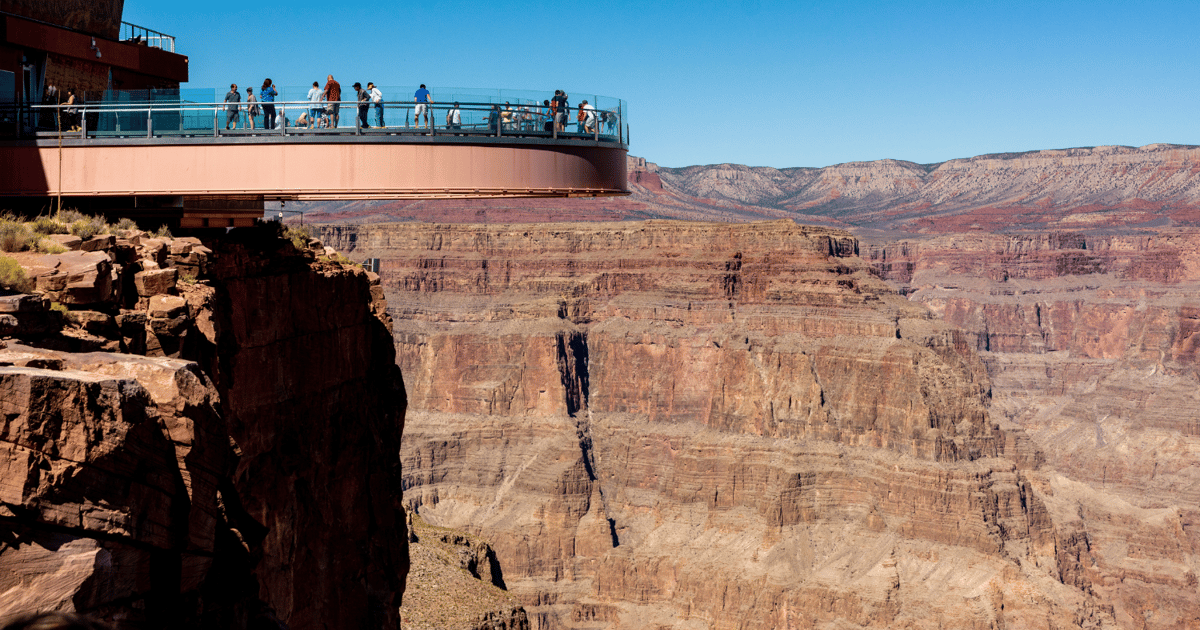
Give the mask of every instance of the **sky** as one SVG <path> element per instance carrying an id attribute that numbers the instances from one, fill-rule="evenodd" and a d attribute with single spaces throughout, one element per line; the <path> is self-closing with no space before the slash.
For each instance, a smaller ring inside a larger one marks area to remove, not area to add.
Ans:
<path id="1" fill-rule="evenodd" d="M 176 51 L 190 57 L 190 87 L 261 86 L 264 76 L 283 86 L 305 86 L 333 74 L 347 91 L 354 81 L 391 85 L 428 84 L 436 101 L 439 86 L 544 90 L 548 99 L 555 89 L 621 98 L 629 104 L 630 153 L 668 167 L 724 163 L 778 167 L 812 167 L 889 158 L 926 164 L 990 153 L 1105 145 L 1200 144 L 1200 69 L 1195 42 L 1200 23 L 1200 1 L 1108 1 L 904 0 L 852 1 L 703 0 L 694 2 L 383 2 L 360 0 L 272 3 L 218 0 L 190 3 L 125 0 L 124 21 L 177 37 Z"/>

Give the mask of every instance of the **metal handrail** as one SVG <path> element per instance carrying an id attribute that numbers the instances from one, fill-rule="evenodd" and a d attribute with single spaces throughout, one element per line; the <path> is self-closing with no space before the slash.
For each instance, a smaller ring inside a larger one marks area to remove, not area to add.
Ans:
<path id="1" fill-rule="evenodd" d="M 143 44 L 143 41 L 146 45 L 175 53 L 175 37 L 160 32 L 123 21 L 120 26 L 120 40 Z"/>
<path id="2" fill-rule="evenodd" d="M 545 123 L 552 120 L 550 111 L 543 106 L 527 105 L 506 106 L 482 102 L 458 103 L 457 108 L 461 112 L 483 113 L 479 120 L 452 127 L 445 121 L 439 122 L 455 105 L 448 103 L 416 103 L 404 101 L 363 102 L 342 101 L 205 102 L 155 101 L 132 103 L 113 102 L 35 105 L 22 104 L 15 106 L 37 117 L 40 113 L 56 123 L 38 135 L 73 137 L 153 137 L 167 135 L 255 135 L 301 133 L 319 128 L 322 133 L 340 133 L 360 135 L 364 133 L 477 135 L 545 137 L 556 139 L 562 134 L 565 138 L 627 143 L 628 127 L 621 122 L 621 111 L 566 107 L 567 127 L 574 123 L 571 112 L 590 111 L 590 129 L 585 133 L 568 131 L 552 124 L 547 131 Z M 311 116 L 314 109 L 325 117 L 330 116 L 327 106 L 334 104 L 354 120 L 354 126 L 320 127 L 278 126 L 274 129 L 221 129 L 223 112 L 229 126 L 228 113 L 236 112 L 236 125 L 241 123 L 250 106 L 258 106 L 262 117 L 264 106 L 275 106 L 277 116 L 287 121 L 289 111 Z M 405 124 L 372 128 L 362 126 L 355 107 L 374 108 L 381 104 L 385 112 L 405 111 Z M 88 120 L 101 116 L 130 115 L 128 119 L 115 118 L 116 131 L 88 131 Z M 414 112 L 417 105 L 426 105 L 429 124 L 409 124 L 408 113 Z M 213 127 L 185 127 L 184 117 L 202 115 L 206 121 L 211 112 Z M 79 122 L 80 131 L 66 131 L 75 124 L 61 124 L 66 118 Z M 124 131 L 120 128 L 122 121 L 136 128 Z M 502 120 L 505 111 L 512 115 L 509 121 Z M 165 129 L 161 125 L 177 126 L 177 129 Z M 161 115 L 156 129 L 156 114 Z M 178 120 L 163 120 L 163 116 Z"/>

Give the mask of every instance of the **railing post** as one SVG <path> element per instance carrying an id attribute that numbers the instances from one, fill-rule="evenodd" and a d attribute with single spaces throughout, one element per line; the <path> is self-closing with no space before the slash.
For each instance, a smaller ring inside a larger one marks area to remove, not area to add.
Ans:
<path id="1" fill-rule="evenodd" d="M 287 117 L 286 116 L 286 107 L 281 104 L 276 114 L 276 124 L 280 130 L 280 136 L 286 136 Z M 283 124 L 281 125 L 278 123 L 282 120 Z"/>
<path id="2" fill-rule="evenodd" d="M 87 117 L 86 108 L 78 108 L 81 119 L 81 123 L 80 126 L 83 140 L 87 138 Z"/>
<path id="3" fill-rule="evenodd" d="M 361 135 L 361 116 L 359 112 L 358 106 L 356 104 L 356 109 L 354 113 L 355 125 L 355 135 Z"/>
<path id="4" fill-rule="evenodd" d="M 218 110 L 214 105 L 213 114 L 213 137 L 219 137 L 218 118 Z"/>
<path id="5" fill-rule="evenodd" d="M 429 134 L 431 137 L 436 135 L 436 126 L 437 118 L 434 112 L 433 103 L 428 104 L 429 123 L 430 125 L 429 130 Z"/>
<path id="6" fill-rule="evenodd" d="M 495 118 L 494 123 L 496 127 L 496 136 L 497 138 L 501 137 L 502 133 L 501 131 L 503 123 L 503 114 L 502 110 L 497 109 L 493 110 L 494 118 Z"/>
<path id="7" fill-rule="evenodd" d="M 153 111 L 152 108 L 148 108 L 147 117 L 147 137 L 152 139 L 153 135 L 153 120 L 152 115 Z"/>

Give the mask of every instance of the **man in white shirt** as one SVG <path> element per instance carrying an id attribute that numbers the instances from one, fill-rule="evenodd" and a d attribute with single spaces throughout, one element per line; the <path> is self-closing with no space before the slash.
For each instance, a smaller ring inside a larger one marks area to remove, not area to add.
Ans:
<path id="1" fill-rule="evenodd" d="M 369 82 L 367 87 L 372 101 L 376 110 L 377 127 L 384 127 L 384 110 L 383 99 L 381 91 L 377 88 L 373 82 Z"/>
<path id="2" fill-rule="evenodd" d="M 448 129 L 461 129 L 461 112 L 459 108 L 459 103 L 455 102 L 450 110 L 447 111 L 446 124 Z"/>

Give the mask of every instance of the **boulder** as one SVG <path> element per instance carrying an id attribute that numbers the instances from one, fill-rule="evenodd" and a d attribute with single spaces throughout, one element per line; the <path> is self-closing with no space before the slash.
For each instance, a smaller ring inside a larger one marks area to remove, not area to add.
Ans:
<path id="1" fill-rule="evenodd" d="M 148 311 L 150 319 L 172 319 L 181 315 L 187 315 L 188 311 L 187 302 L 183 297 L 166 295 L 157 295 L 150 298 Z"/>
<path id="2" fill-rule="evenodd" d="M 51 299 L 66 304 L 87 305 L 108 302 L 115 300 L 113 266 L 107 254 L 103 252 L 70 251 L 66 253 L 41 256 L 30 265 L 27 272 L 30 278 L 35 280 L 37 289 Z"/>
<path id="3" fill-rule="evenodd" d="M 49 307 L 49 302 L 44 296 L 31 294 L 19 294 L 15 295 L 0 296 L 0 313 L 8 313 L 31 312 L 46 311 Z"/>
<path id="4" fill-rule="evenodd" d="M 138 294 L 144 297 L 170 293 L 175 290 L 178 274 L 177 270 L 173 268 L 166 269 L 146 270 L 134 274 L 134 281 Z"/>
<path id="5" fill-rule="evenodd" d="M 44 237 L 70 250 L 79 250 L 84 240 L 75 235 L 69 234 L 52 234 Z"/>
<path id="6" fill-rule="evenodd" d="M 69 322 L 80 327 L 91 334 L 107 338 L 111 338 L 117 335 L 118 330 L 113 317 L 109 314 L 96 311 L 84 310 L 72 310 L 67 313 L 66 317 Z"/>
<path id="7" fill-rule="evenodd" d="M 116 237 L 110 234 L 108 235 L 100 235 L 84 240 L 79 248 L 84 252 L 105 251 L 113 248 L 116 243 Z"/>

